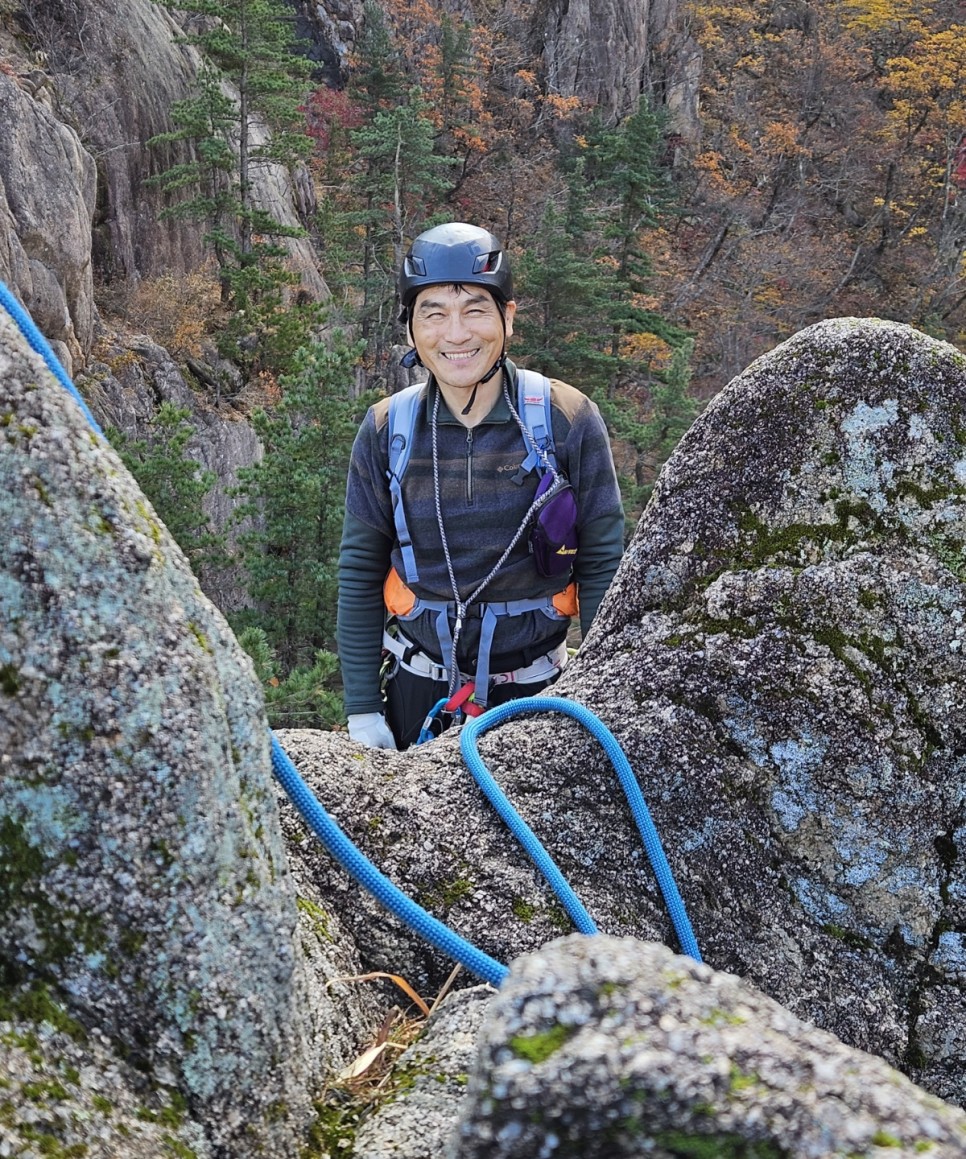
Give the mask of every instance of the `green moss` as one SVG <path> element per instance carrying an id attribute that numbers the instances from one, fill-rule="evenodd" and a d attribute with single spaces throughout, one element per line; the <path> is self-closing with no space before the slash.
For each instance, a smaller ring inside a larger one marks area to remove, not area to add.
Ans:
<path id="1" fill-rule="evenodd" d="M 44 506 L 53 507 L 53 503 L 49 491 L 41 480 L 36 477 L 30 481 L 36 492 L 39 499 Z"/>
<path id="2" fill-rule="evenodd" d="M 211 653 L 211 647 L 206 635 L 198 625 L 193 621 L 188 621 L 188 626 L 202 650 L 207 653 Z"/>
<path id="3" fill-rule="evenodd" d="M 551 926 L 564 932 L 570 932 L 573 928 L 573 924 L 568 914 L 561 904 L 552 901 L 548 906 L 546 912 L 546 916 L 548 921 Z"/>
<path id="4" fill-rule="evenodd" d="M 880 1147 L 900 1148 L 903 1145 L 900 1139 L 880 1129 L 876 1131 L 872 1138 L 873 1145 Z"/>
<path id="5" fill-rule="evenodd" d="M 690 1134 L 676 1130 L 656 1132 L 653 1138 L 658 1147 L 681 1159 L 785 1159 L 787 1154 L 783 1148 L 768 1142 L 753 1142 L 733 1134 L 707 1136 Z"/>
<path id="6" fill-rule="evenodd" d="M 316 904 L 302 897 L 297 897 L 296 902 L 297 908 L 309 918 L 314 932 L 322 940 L 333 941 L 329 928 L 330 916 L 326 911 Z"/>
<path id="7" fill-rule="evenodd" d="M 516 917 L 524 923 L 528 923 L 532 922 L 537 912 L 537 907 L 529 903 L 518 897 L 514 897 L 511 904 L 512 911 Z"/>
<path id="8" fill-rule="evenodd" d="M 545 1031 L 527 1035 L 518 1035 L 511 1037 L 508 1044 L 511 1051 L 516 1057 L 525 1059 L 535 1065 L 543 1062 L 563 1047 L 572 1035 L 572 1029 L 558 1024 Z"/>
<path id="9" fill-rule="evenodd" d="M 110 1100 L 99 1094 L 94 1094 L 91 1101 L 94 1108 L 106 1117 L 110 1117 L 113 1113 L 114 1107 Z"/>
<path id="10" fill-rule="evenodd" d="M 129 929 L 125 929 L 121 933 L 118 940 L 119 948 L 126 956 L 131 957 L 135 956 L 142 948 L 146 941 L 146 935 L 142 932 Z"/>
<path id="11" fill-rule="evenodd" d="M 166 1092 L 168 1099 L 167 1104 L 156 1109 L 145 1107 L 138 1108 L 136 1112 L 136 1118 L 143 1121 L 160 1124 L 169 1128 L 176 1129 L 182 1126 L 186 1117 L 187 1104 L 185 1098 L 179 1091 L 169 1088 Z"/>
<path id="12" fill-rule="evenodd" d="M 719 1008 L 715 1008 L 707 1014 L 700 1020 L 701 1024 L 711 1027 L 734 1026 L 745 1025 L 746 1019 L 742 1016 L 738 1015 L 733 1012 Z"/>
<path id="13" fill-rule="evenodd" d="M 966 545 L 954 538 L 942 535 L 932 535 L 929 540 L 938 560 L 959 582 L 966 582 Z"/>
<path id="14" fill-rule="evenodd" d="M 78 1042 L 86 1041 L 86 1033 L 81 1024 L 68 1014 L 64 1006 L 55 1000 L 45 984 L 35 981 L 28 986 L 18 988 L 0 988 L 0 1020 L 8 1022 L 25 1022 L 37 1025 L 46 1023 Z M 29 1034 L 15 1044 L 29 1050 L 36 1047 L 36 1041 L 30 1041 Z"/>
<path id="15" fill-rule="evenodd" d="M 355 1103 L 339 1104 L 332 1102 L 316 1103 L 316 1116 L 309 1130 L 307 1146 L 301 1152 L 300 1159 L 350 1159 L 353 1153 L 355 1136 L 361 1123 L 361 1108 Z"/>
<path id="16" fill-rule="evenodd" d="M 176 1159 L 197 1159 L 197 1153 L 179 1140 L 170 1135 L 165 1134 L 162 1139 L 165 1150 L 165 1152 L 176 1157 Z"/>
<path id="17" fill-rule="evenodd" d="M 148 533 L 155 544 L 160 544 L 162 537 L 161 528 L 156 518 L 143 500 L 139 499 L 135 501 L 135 508 L 137 512 L 148 525 Z"/>
<path id="18" fill-rule="evenodd" d="M 19 674 L 16 668 L 10 664 L 0 665 L 0 691 L 8 696 L 14 696 L 19 692 L 20 686 Z"/>
<path id="19" fill-rule="evenodd" d="M 737 1093 L 761 1086 L 760 1076 L 756 1074 L 748 1074 L 740 1070 L 738 1066 L 732 1063 L 729 1073 L 729 1088 L 732 1093 Z"/>
<path id="20" fill-rule="evenodd" d="M 446 912 L 474 889 L 474 882 L 467 877 L 457 876 L 440 883 L 430 889 L 423 892 L 419 900 L 428 910 L 441 909 Z"/>
<path id="21" fill-rule="evenodd" d="M 873 944 L 868 938 L 831 923 L 828 923 L 822 926 L 823 932 L 851 948 L 865 950 L 874 948 Z"/>

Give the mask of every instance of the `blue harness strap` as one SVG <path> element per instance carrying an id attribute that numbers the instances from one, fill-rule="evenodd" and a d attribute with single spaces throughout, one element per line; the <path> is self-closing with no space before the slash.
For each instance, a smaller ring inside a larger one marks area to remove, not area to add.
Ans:
<path id="1" fill-rule="evenodd" d="M 390 492 L 395 530 L 402 557 L 405 583 L 418 583 L 419 576 L 413 543 L 406 518 L 402 484 L 412 451 L 419 408 L 426 391 L 425 384 L 415 384 L 390 396 L 388 415 L 388 468 L 386 473 Z M 532 443 L 520 432 L 526 454 L 512 480 L 519 484 L 530 471 L 557 467 L 552 434 L 552 414 L 549 378 L 535 371 L 517 368 L 517 409 L 532 438 Z M 553 607 L 551 596 L 533 600 L 523 599 L 496 604 L 482 603 L 483 618 L 476 676 L 476 702 L 485 708 L 487 701 L 491 645 L 499 617 L 542 609 L 553 618 L 563 618 Z M 443 661 L 448 666 L 447 658 L 452 656 L 453 642 L 448 616 L 455 607 L 453 601 L 418 600 L 408 619 L 428 609 L 437 613 L 434 621 Z"/>
<path id="2" fill-rule="evenodd" d="M 406 519 L 402 491 L 402 480 L 410 459 L 415 429 L 416 416 L 421 398 L 425 389 L 424 384 L 416 384 L 390 396 L 388 423 L 388 468 L 387 473 L 397 539 L 401 548 L 406 583 L 413 584 L 419 579 L 413 546 Z"/>
<path id="3" fill-rule="evenodd" d="M 538 448 L 527 445 L 527 454 L 514 478 L 518 482 L 522 482 L 524 476 L 534 469 L 556 466 L 555 454 L 552 433 L 552 417 L 549 379 L 540 373 L 524 369 L 518 369 L 518 409 Z"/>

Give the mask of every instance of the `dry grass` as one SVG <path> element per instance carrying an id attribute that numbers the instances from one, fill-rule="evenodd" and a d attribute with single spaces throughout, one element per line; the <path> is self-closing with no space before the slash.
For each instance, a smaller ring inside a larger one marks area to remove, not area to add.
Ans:
<path id="1" fill-rule="evenodd" d="M 318 1118 L 310 1146 L 303 1154 L 303 1159 L 325 1156 L 329 1159 L 340 1159 L 351 1154 L 352 1139 L 362 1122 L 381 1104 L 401 1089 L 395 1067 L 400 1055 L 420 1037 L 430 1016 L 451 989 L 461 969 L 457 964 L 432 1004 L 427 1004 L 401 976 L 382 972 L 332 979 L 335 983 L 362 983 L 380 980 L 391 980 L 410 1000 L 409 1014 L 396 1004 L 390 1008 L 369 1044 L 354 1061 L 330 1081 L 317 1103 Z M 411 1013 L 414 1006 L 419 1013 Z"/>
<path id="2" fill-rule="evenodd" d="M 211 263 L 186 275 L 168 275 L 146 280 L 117 292 L 103 288 L 98 295 L 98 305 L 103 312 L 121 321 L 128 330 L 148 335 L 152 340 L 169 351 L 175 359 L 200 358 L 205 337 L 214 329 L 221 311 L 221 297 L 216 265 Z"/>

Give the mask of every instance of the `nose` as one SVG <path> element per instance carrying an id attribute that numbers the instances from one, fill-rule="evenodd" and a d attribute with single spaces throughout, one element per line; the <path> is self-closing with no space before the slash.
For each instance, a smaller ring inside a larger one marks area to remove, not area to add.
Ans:
<path id="1" fill-rule="evenodd" d="M 445 336 L 448 341 L 456 343 L 464 341 L 467 337 L 471 336 L 471 331 L 460 312 L 454 312 L 448 316 L 445 328 Z"/>

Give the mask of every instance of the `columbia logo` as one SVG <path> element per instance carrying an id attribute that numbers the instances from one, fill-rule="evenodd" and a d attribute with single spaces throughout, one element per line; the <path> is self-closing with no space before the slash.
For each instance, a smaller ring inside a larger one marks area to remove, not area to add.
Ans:
<path id="1" fill-rule="evenodd" d="M 569 555 L 577 555 L 577 548 L 570 548 L 562 547 L 557 550 L 556 554 L 564 556 Z"/>

